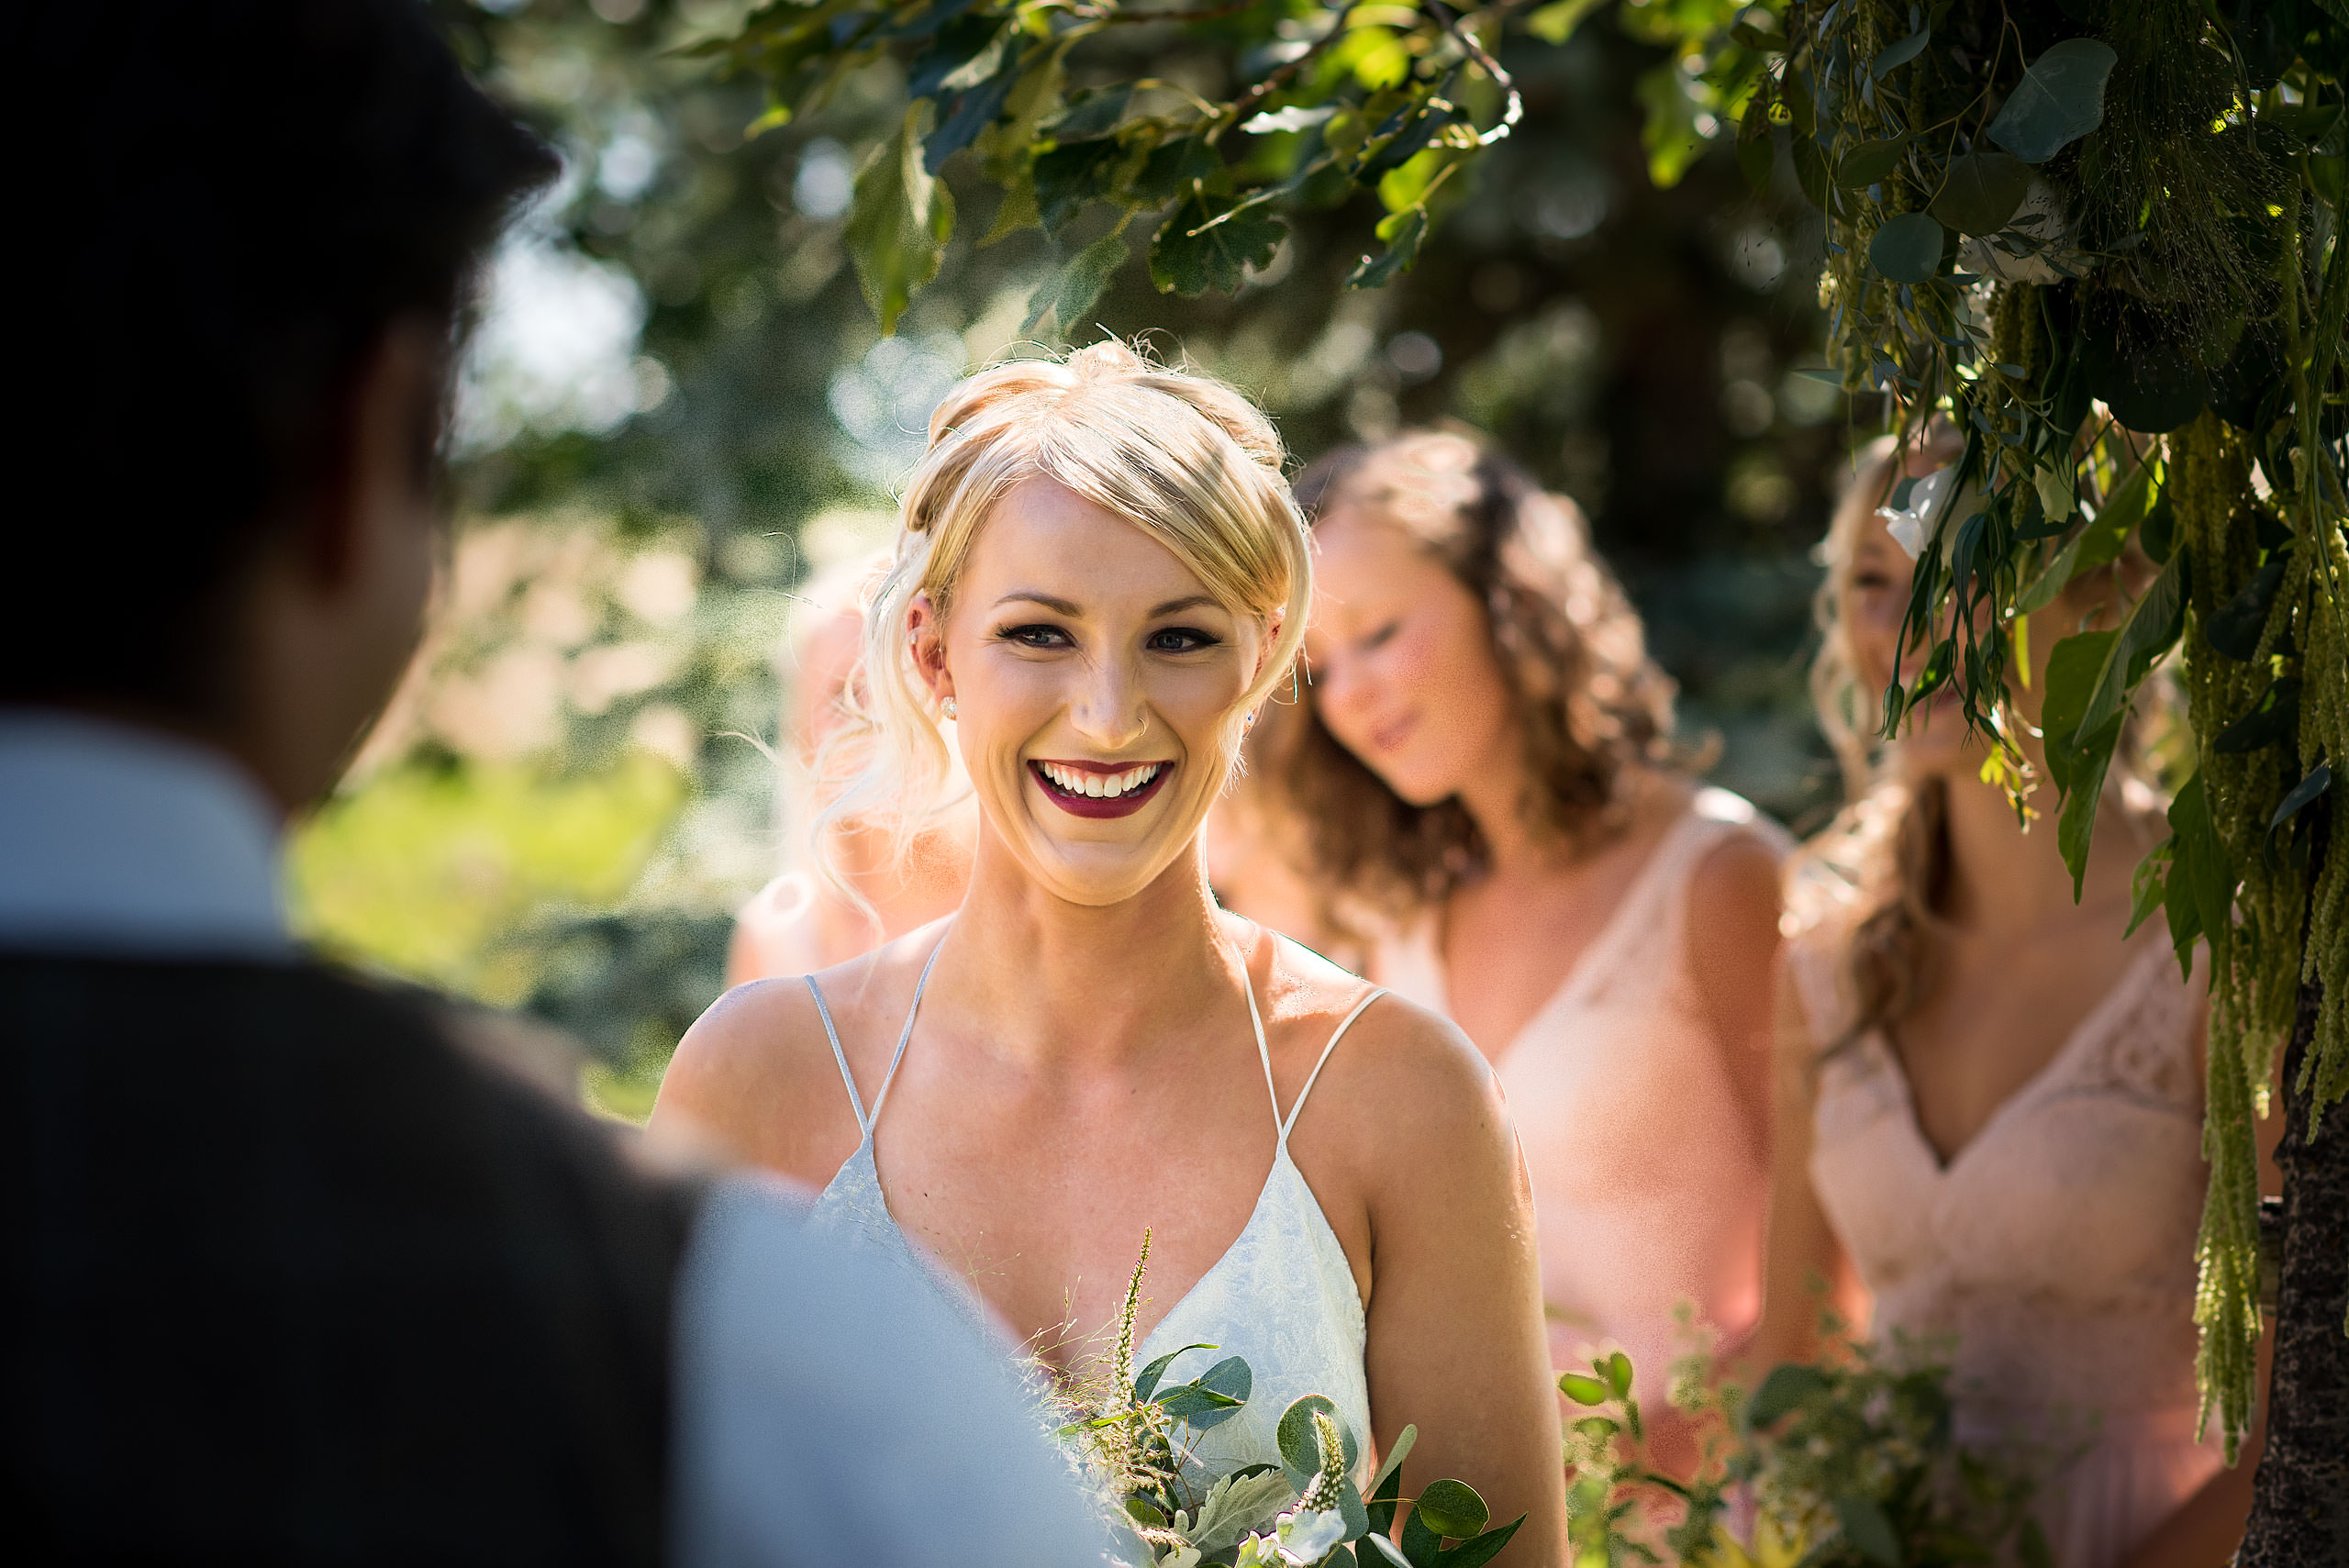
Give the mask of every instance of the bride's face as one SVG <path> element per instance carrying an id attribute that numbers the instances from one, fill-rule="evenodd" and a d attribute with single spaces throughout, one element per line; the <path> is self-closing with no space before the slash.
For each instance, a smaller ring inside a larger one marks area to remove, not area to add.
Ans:
<path id="1" fill-rule="evenodd" d="M 1136 895 L 1188 850 L 1227 777 L 1226 720 L 1252 683 L 1272 639 L 1264 623 L 1225 609 L 1175 554 L 1128 522 L 1041 477 L 1015 487 L 979 530 L 942 623 L 927 599 L 917 600 L 910 616 L 917 660 L 937 697 L 955 701 L 958 744 L 989 828 L 1031 876 L 1052 894 L 1076 904 L 1102 906 Z"/>

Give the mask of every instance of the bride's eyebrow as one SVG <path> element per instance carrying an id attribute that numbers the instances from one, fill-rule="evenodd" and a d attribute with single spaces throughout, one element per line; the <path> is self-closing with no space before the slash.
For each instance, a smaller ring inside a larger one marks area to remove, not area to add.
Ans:
<path id="1" fill-rule="evenodd" d="M 1160 604 L 1151 610 L 1149 618 L 1154 618 L 1197 607 L 1220 607 L 1211 595 L 1202 593 L 1187 595 Z"/>
<path id="2" fill-rule="evenodd" d="M 1084 616 L 1081 607 L 1074 602 L 1035 591 L 1021 589 L 1002 595 L 996 602 L 996 608 L 1010 604 L 1022 602 L 1034 604 L 1074 619 Z"/>

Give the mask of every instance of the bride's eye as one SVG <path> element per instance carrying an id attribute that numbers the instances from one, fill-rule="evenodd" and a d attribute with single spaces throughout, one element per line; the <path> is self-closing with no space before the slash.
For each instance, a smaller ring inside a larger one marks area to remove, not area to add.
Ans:
<path id="1" fill-rule="evenodd" d="M 1022 647 L 1039 650 L 1054 650 L 1074 647 L 1074 639 L 1064 628 L 1045 623 L 1031 623 L 1003 628 L 996 633 L 996 639 Z"/>
<path id="2" fill-rule="evenodd" d="M 1219 645 L 1223 639 L 1201 628 L 1186 627 L 1174 627 L 1161 629 L 1151 634 L 1145 645 L 1152 651 L 1166 653 L 1184 653 L 1197 651 Z"/>
<path id="3" fill-rule="evenodd" d="M 1401 628 L 1401 623 L 1398 619 L 1386 623 L 1364 637 L 1358 645 L 1364 651 L 1375 650 L 1384 645 L 1394 638 Z"/>

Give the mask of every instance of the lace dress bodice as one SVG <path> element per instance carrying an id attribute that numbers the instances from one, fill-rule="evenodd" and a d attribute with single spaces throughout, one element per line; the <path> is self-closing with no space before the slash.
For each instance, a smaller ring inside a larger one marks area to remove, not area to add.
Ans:
<path id="1" fill-rule="evenodd" d="M 1230 1356 L 1245 1358 L 1253 1380 L 1240 1413 L 1199 1434 L 1191 1444 L 1191 1462 L 1205 1473 L 1219 1476 L 1247 1464 L 1281 1464 L 1276 1429 L 1281 1414 L 1297 1399 L 1316 1393 L 1329 1398 L 1360 1443 L 1359 1480 L 1366 1477 L 1374 1446 L 1365 1367 L 1366 1321 L 1363 1302 L 1345 1252 L 1289 1149 L 1289 1136 L 1321 1071 L 1348 1029 L 1385 990 L 1370 990 L 1337 1026 L 1294 1104 L 1281 1114 L 1260 1013 L 1252 988 L 1247 1000 L 1277 1135 L 1273 1164 L 1250 1218 L 1229 1250 L 1154 1328 L 1135 1353 L 1138 1366 L 1177 1351 L 1160 1381 L 1164 1388 L 1186 1382 Z M 818 1222 L 849 1229 L 905 1262 L 910 1273 L 957 1296 L 972 1311 L 986 1312 L 974 1293 L 913 1246 L 891 1215 L 875 1165 L 874 1129 L 912 1032 L 935 950 L 920 978 L 889 1072 L 868 1116 L 862 1103 L 822 994 L 812 975 L 807 980 L 863 1133 L 861 1144 L 821 1193 L 813 1209 Z"/>
<path id="2" fill-rule="evenodd" d="M 1920 1130 L 1905 1072 L 1881 1033 L 1870 1032 L 1824 1057 L 1818 1074 L 1810 1172 L 1817 1198 L 1875 1299 L 1872 1333 L 1939 1342 L 1952 1356 L 1958 1438 L 1972 1444 L 2028 1444 L 2050 1463 L 2040 1507 L 2060 1568 L 2101 1568 L 2121 1559 L 2221 1464 L 2214 1443 L 2195 1443 L 2195 1245 L 2208 1173 L 2201 1160 L 2198 999 L 2164 944 L 2150 942 L 2051 1060 L 1945 1165 Z M 1808 934 L 1790 949 L 1789 966 L 1815 1040 L 1832 1043 L 1844 1032 L 1833 940 Z"/>
<path id="3" fill-rule="evenodd" d="M 1732 793 L 1707 788 L 1658 841 L 1601 932 L 1544 1005 L 1493 1062 L 1519 1132 L 1535 1200 L 1541 1266 L 1554 1366 L 1581 1366 L 1595 1348 L 1620 1346 L 1633 1358 L 1642 1399 L 1662 1411 L 1671 1362 L 1688 1348 L 1675 1318 L 1679 1303 L 1694 1303 L 1698 1318 L 1731 1340 L 1749 1329 L 1760 1312 L 1762 1238 L 1768 1183 L 1766 1156 L 1740 1110 L 1688 955 L 1688 885 L 1706 856 L 1733 836 L 1753 835 L 1782 855 L 1786 836 Z M 1405 940 L 1382 947 L 1373 970 L 1399 995 L 1441 1012 L 1449 1006 L 1433 922 Z"/>

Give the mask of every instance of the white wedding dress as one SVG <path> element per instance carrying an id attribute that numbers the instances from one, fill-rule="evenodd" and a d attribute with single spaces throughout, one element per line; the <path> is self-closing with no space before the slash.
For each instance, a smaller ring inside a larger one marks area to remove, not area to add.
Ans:
<path id="1" fill-rule="evenodd" d="M 1367 1477 L 1373 1445 L 1364 1358 L 1366 1325 L 1363 1303 L 1345 1253 L 1308 1184 L 1289 1154 L 1288 1138 L 1320 1072 L 1353 1022 L 1385 992 L 1374 988 L 1341 1021 L 1286 1117 L 1278 1105 L 1260 1011 L 1251 988 L 1247 1001 L 1277 1134 L 1274 1161 L 1252 1216 L 1229 1250 L 1156 1326 L 1135 1354 L 1138 1366 L 1179 1350 L 1160 1381 L 1164 1388 L 1186 1382 L 1229 1356 L 1242 1357 L 1250 1366 L 1253 1385 L 1240 1413 L 1197 1436 L 1190 1458 L 1206 1474 L 1220 1475 L 1245 1465 L 1281 1463 L 1275 1429 L 1282 1414 L 1296 1399 L 1316 1393 L 1330 1399 L 1360 1444 L 1356 1480 Z M 863 1141 L 820 1194 L 814 1209 L 818 1219 L 860 1233 L 875 1246 L 903 1258 L 930 1281 L 948 1281 L 941 1266 L 919 1254 L 891 1216 L 874 1158 L 874 1128 L 912 1034 L 936 950 L 923 971 L 887 1073 L 868 1114 L 851 1073 L 828 1006 L 812 974 L 807 979 L 863 1132 Z M 969 1302 L 976 1297 L 954 1279 Z"/>

